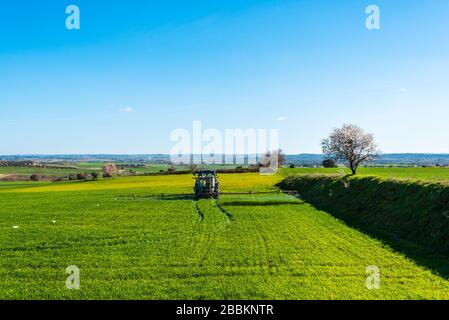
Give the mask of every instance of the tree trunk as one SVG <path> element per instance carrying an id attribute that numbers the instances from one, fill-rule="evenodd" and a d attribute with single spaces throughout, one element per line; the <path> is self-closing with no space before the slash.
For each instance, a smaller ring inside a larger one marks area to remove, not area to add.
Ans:
<path id="1" fill-rule="evenodd" d="M 350 167 L 352 174 L 352 175 L 356 175 L 357 169 L 357 165 L 352 162 L 350 162 Z"/>

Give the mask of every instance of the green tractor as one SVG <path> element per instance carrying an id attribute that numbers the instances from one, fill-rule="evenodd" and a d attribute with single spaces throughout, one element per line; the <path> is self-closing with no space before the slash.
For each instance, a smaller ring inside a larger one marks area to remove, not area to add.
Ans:
<path id="1" fill-rule="evenodd" d="M 201 170 L 195 173 L 196 177 L 194 188 L 195 199 L 209 199 L 211 198 L 218 199 L 219 195 L 219 185 L 216 172 L 215 170 Z"/>

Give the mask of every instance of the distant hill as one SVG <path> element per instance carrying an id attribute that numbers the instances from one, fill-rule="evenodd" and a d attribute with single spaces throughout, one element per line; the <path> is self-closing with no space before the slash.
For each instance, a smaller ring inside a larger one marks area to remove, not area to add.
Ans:
<path id="1" fill-rule="evenodd" d="M 65 154 L 61 155 L 0 155 L 0 161 L 25 161 L 58 162 L 90 162 L 97 161 L 102 162 L 107 161 L 141 163 L 170 163 L 170 156 L 166 154 L 141 154 L 131 155 L 109 154 Z M 392 153 L 388 154 L 383 154 L 382 157 L 372 162 L 375 165 L 411 165 L 424 166 L 422 165 L 433 166 L 438 165 L 445 166 L 449 166 L 449 154 L 410 153 Z M 321 154 L 291 154 L 286 156 L 286 162 L 290 164 L 309 166 L 321 165 L 322 161 L 327 157 Z"/>
<path id="2" fill-rule="evenodd" d="M 449 165 L 449 154 L 438 154 L 416 153 L 392 153 L 390 154 L 384 154 L 378 159 L 372 162 L 372 164 L 377 165 L 416 165 L 420 166 L 424 165 L 433 166 L 438 165 L 442 165 L 446 166 Z M 301 165 L 315 165 L 320 164 L 326 157 L 321 154 L 300 154 L 296 155 L 286 155 L 286 162 Z"/>
<path id="3" fill-rule="evenodd" d="M 138 162 L 147 163 L 166 163 L 170 162 L 170 156 L 162 154 L 139 154 L 131 155 L 109 154 L 63 154 L 47 155 L 32 154 L 28 155 L 0 155 L 0 160 L 7 161 L 22 161 L 27 160 L 32 161 L 55 162 L 93 162 L 97 161 L 102 162 L 108 161 L 121 162 L 130 162 L 134 163 Z"/>

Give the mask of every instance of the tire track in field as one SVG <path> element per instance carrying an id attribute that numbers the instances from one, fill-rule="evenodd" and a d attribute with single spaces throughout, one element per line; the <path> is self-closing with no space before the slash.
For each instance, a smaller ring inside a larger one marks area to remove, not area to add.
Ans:
<path id="1" fill-rule="evenodd" d="M 191 244 L 189 248 L 189 255 L 194 257 L 197 262 L 196 262 L 200 267 L 204 266 L 206 260 L 209 255 L 219 233 L 223 231 L 233 218 L 228 212 L 227 214 L 218 207 L 216 201 L 209 200 L 200 202 L 196 201 L 192 204 L 195 211 L 199 217 L 199 222 L 196 226 Z"/>
<path id="2" fill-rule="evenodd" d="M 199 221 L 202 222 L 204 219 L 204 214 L 200 209 L 198 205 L 198 201 L 194 200 L 193 203 L 194 209 L 196 213 L 197 213 L 199 217 Z"/>
<path id="3" fill-rule="evenodd" d="M 204 254 L 200 260 L 200 266 L 203 267 L 204 263 L 208 256 L 215 241 L 215 235 L 217 234 L 226 228 L 226 225 L 230 222 L 229 218 L 227 214 L 223 215 L 227 219 L 224 221 L 218 222 L 218 225 L 214 224 L 213 227 L 208 229 L 208 235 L 206 243 L 206 249 L 204 253 Z M 220 216 L 223 216 L 222 212 L 219 208 L 215 199 L 214 202 L 209 201 L 210 208 L 215 210 L 220 211 Z"/>
<path id="4" fill-rule="evenodd" d="M 196 239 L 200 232 L 201 226 L 202 221 L 203 223 L 204 218 L 204 214 L 201 210 L 198 205 L 198 201 L 194 200 L 195 201 L 192 201 L 193 212 L 194 210 L 197 214 L 199 218 L 199 225 L 197 225 L 197 228 L 195 228 L 192 234 L 192 240 L 190 243 L 189 248 L 189 252 L 195 252 L 199 241 Z"/>
<path id="5" fill-rule="evenodd" d="M 219 200 L 215 200 L 215 204 L 218 209 L 224 214 L 227 219 L 227 222 L 235 221 L 235 220 L 232 214 L 228 211 L 224 209 L 218 201 Z"/>
<path id="6" fill-rule="evenodd" d="M 208 229 L 209 219 L 203 210 L 200 209 L 199 201 L 195 200 L 192 203 L 193 211 L 198 215 L 199 219 L 193 231 L 191 244 L 188 250 L 187 255 L 194 259 L 193 263 L 196 265 L 203 266 L 204 261 L 206 258 L 210 249 L 211 235 Z"/>

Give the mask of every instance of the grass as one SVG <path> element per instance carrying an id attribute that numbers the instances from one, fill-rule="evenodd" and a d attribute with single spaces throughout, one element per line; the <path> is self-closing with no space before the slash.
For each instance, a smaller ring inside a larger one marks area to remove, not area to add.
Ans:
<path id="1" fill-rule="evenodd" d="M 71 173 L 78 173 L 85 172 L 85 170 L 65 168 L 44 168 L 22 167 L 4 167 L 0 166 L 0 174 L 10 174 L 25 175 L 38 174 L 52 176 L 63 176 L 67 175 Z"/>
<path id="2" fill-rule="evenodd" d="M 445 181 L 449 180 L 449 168 L 445 167 L 428 167 L 424 168 L 418 167 L 400 167 L 368 168 L 363 167 L 358 169 L 358 176 L 372 176 L 394 178 L 413 180 L 441 181 Z M 284 176 L 299 174 L 349 174 L 351 173 L 349 169 L 335 168 L 285 168 L 281 171 Z"/>
<path id="3" fill-rule="evenodd" d="M 89 182 L 37 183 L 0 183 L 0 298 L 5 299 L 412 299 L 449 299 L 449 282 L 435 273 L 376 239 L 350 227 L 332 216 L 292 197 L 283 194 L 223 195 L 218 203 L 212 200 L 200 200 L 196 205 L 188 195 L 178 198 L 165 195 L 177 193 L 191 193 L 193 182 L 192 175 L 129 177 Z M 283 176 L 261 176 L 257 174 L 221 174 L 219 180 L 224 192 L 277 191 L 275 185 Z M 81 290 L 68 290 L 65 286 L 65 268 L 70 265 L 78 265 L 81 271 Z M 368 265 L 377 265 L 381 270 L 381 286 L 379 290 L 368 290 L 365 286 L 365 270 Z"/>
<path id="4" fill-rule="evenodd" d="M 405 253 L 421 264 L 436 270 L 445 277 L 449 279 L 449 268 L 447 263 L 439 263 L 447 258 L 434 259 L 434 253 L 438 253 L 444 256 L 449 256 L 449 244 L 447 240 L 449 236 L 449 187 L 447 183 L 427 181 L 410 181 L 398 179 L 366 176 L 358 176 L 299 175 L 286 178 L 280 185 L 284 189 L 298 191 L 302 199 L 320 209 L 324 210 L 367 233 L 384 240 L 397 250 Z"/>

